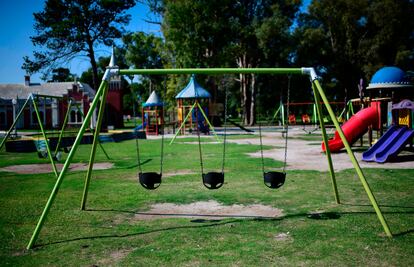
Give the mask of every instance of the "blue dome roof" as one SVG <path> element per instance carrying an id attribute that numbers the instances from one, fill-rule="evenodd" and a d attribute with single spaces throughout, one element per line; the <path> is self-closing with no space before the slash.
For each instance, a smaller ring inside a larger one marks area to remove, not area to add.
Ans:
<path id="1" fill-rule="evenodd" d="M 391 88 L 410 87 L 412 86 L 406 78 L 405 75 L 404 71 L 397 67 L 383 67 L 374 74 L 367 89 L 382 88 Z"/>

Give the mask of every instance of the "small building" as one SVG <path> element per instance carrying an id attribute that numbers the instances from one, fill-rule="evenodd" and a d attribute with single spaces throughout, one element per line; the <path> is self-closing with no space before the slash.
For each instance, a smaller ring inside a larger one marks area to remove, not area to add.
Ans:
<path id="1" fill-rule="evenodd" d="M 116 75 L 112 76 L 109 82 L 109 87 L 106 100 L 105 115 L 103 119 L 103 126 L 112 126 L 115 128 L 119 128 L 124 127 L 123 118 L 123 96 L 122 75 Z M 116 66 L 116 60 L 114 54 L 114 48 L 112 48 L 112 53 L 109 65 L 112 66 Z"/>
<path id="2" fill-rule="evenodd" d="M 95 95 L 94 90 L 87 84 L 78 81 L 70 82 L 48 82 L 43 84 L 35 83 L 30 83 L 30 76 L 25 76 L 25 84 L 0 84 L 0 130 L 6 130 L 12 125 L 14 116 L 13 113 L 17 115 L 27 98 L 32 94 L 43 95 L 39 99 L 38 103 L 40 116 L 46 129 L 61 128 L 68 106 L 68 100 L 71 99 L 73 104 L 70 111 L 68 124 L 74 126 L 80 126 L 83 121 L 83 117 L 81 113 L 85 114 L 88 112 L 90 104 Z M 20 129 L 25 129 L 38 128 L 38 124 L 34 108 L 31 104 L 24 110 L 23 117 L 18 122 L 16 126 Z"/>

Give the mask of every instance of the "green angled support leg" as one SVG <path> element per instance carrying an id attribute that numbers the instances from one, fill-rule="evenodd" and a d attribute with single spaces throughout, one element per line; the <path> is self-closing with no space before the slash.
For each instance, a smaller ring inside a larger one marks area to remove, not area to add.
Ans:
<path id="1" fill-rule="evenodd" d="M 108 90 L 108 86 L 107 84 L 104 88 L 100 102 L 99 113 L 98 112 L 97 124 L 94 133 L 94 137 L 90 155 L 88 168 L 85 181 L 84 187 L 81 204 L 81 210 L 85 210 L 89 186 L 92 173 L 93 169 L 93 165 L 95 160 L 96 150 L 97 145 L 99 142 L 99 134 L 101 129 L 104 112 L 104 110 L 106 102 L 106 98 Z"/>
<path id="2" fill-rule="evenodd" d="M 62 128 L 59 135 L 58 140 L 55 151 L 55 155 L 54 153 L 55 156 L 59 150 L 61 141 L 62 140 L 64 131 L 67 124 L 70 111 L 72 103 L 71 99 L 68 104 L 67 112 L 66 112 L 64 120 L 62 126 Z"/>
<path id="3" fill-rule="evenodd" d="M 221 141 L 218 137 L 216 133 L 214 128 L 209 121 L 203 109 L 199 103 L 198 104 L 198 100 L 196 103 L 202 114 L 209 126 L 211 128 L 214 135 L 218 142 L 222 142 Z M 198 128 L 198 125 L 197 126 Z"/>
<path id="4" fill-rule="evenodd" d="M 32 98 L 32 96 L 31 94 L 25 102 L 15 119 L 11 126 L 7 132 L 0 145 L 0 151 L 7 140 L 15 126 L 16 126 L 17 122 L 22 114 L 25 108 L 29 102 Z"/>
<path id="5" fill-rule="evenodd" d="M 42 120 L 41 120 L 39 111 L 37 106 L 36 99 L 32 98 L 33 107 L 34 107 L 37 118 L 41 132 L 42 132 L 43 137 L 45 140 L 46 147 L 49 159 L 51 163 L 53 171 L 56 177 L 59 175 L 54 161 L 52 153 L 50 148 L 48 139 L 43 127 Z"/>
<path id="6" fill-rule="evenodd" d="M 274 120 L 277 116 L 279 113 L 281 109 L 281 107 L 280 105 L 274 114 L 274 117 L 273 115 L 272 120 Z"/>
<path id="7" fill-rule="evenodd" d="M 320 125 L 322 132 L 323 140 L 325 147 L 326 155 L 328 162 L 330 175 L 333 189 L 335 198 L 337 204 L 340 204 L 340 200 L 336 181 L 335 174 L 332 161 L 330 149 L 328 145 L 328 138 L 326 133 L 325 124 L 323 119 L 322 108 L 320 103 L 320 97 L 313 84 L 312 83 L 312 88 L 314 93 L 315 99 L 315 104 L 317 112 L 317 116 L 319 117 Z"/>
<path id="8" fill-rule="evenodd" d="M 178 129 L 176 133 L 170 142 L 169 145 L 171 145 L 174 141 L 180 132 L 180 131 L 185 124 L 191 114 L 197 103 L 198 102 L 194 103 L 192 107 L 190 109 L 184 120 Z"/>
<path id="9" fill-rule="evenodd" d="M 85 131 L 88 126 L 93 113 L 94 112 L 98 102 L 98 100 L 104 89 L 107 84 L 107 81 L 103 81 L 100 86 L 91 105 L 83 123 L 72 147 L 54 186 L 42 213 L 37 224 L 35 229 L 27 246 L 27 249 L 31 249 L 34 245 L 42 228 L 51 207 L 59 190 L 61 184 L 65 175 L 68 170 L 72 160 L 79 145 Z"/>
<path id="10" fill-rule="evenodd" d="M 99 146 L 104 154 L 109 161 L 110 159 L 110 158 L 103 146 L 99 140 L 99 137 L 97 141 Z M 85 117 L 83 113 L 79 107 L 78 105 L 78 110 L 81 114 L 81 115 L 84 120 Z M 90 131 L 93 136 L 94 134 L 94 132 L 91 128 Z"/>
<path id="11" fill-rule="evenodd" d="M 383 227 L 384 231 L 389 238 L 393 236 L 385 219 L 380 209 L 367 181 L 351 148 L 340 126 L 324 92 L 320 85 L 318 80 L 314 80 L 313 83 L 318 91 L 335 126 L 344 145 L 354 167 L 362 184 L 373 207 L 377 215 L 377 216 Z"/>

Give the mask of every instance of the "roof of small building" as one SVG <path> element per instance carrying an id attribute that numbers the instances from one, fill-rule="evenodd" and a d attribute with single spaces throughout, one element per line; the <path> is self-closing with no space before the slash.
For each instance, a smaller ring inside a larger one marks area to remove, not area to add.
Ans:
<path id="1" fill-rule="evenodd" d="M 194 75 L 192 75 L 190 80 L 186 87 L 177 94 L 176 99 L 194 99 L 211 98 L 211 94 L 205 89 L 198 84 L 196 80 Z"/>
<path id="2" fill-rule="evenodd" d="M 154 91 L 153 90 L 151 94 L 145 103 L 144 102 L 143 107 L 163 106 L 164 104 L 161 100 L 157 93 Z"/>
<path id="3" fill-rule="evenodd" d="M 406 76 L 404 71 L 397 67 L 392 66 L 390 67 L 384 67 L 378 70 L 373 76 L 367 88 L 368 89 L 394 88 L 405 88 L 414 86 L 409 82 Z"/>
<path id="4" fill-rule="evenodd" d="M 38 94 L 45 95 L 49 96 L 62 97 L 67 94 L 69 90 L 73 88 L 74 83 L 76 83 L 82 91 L 91 98 L 95 97 L 95 92 L 88 84 L 80 82 L 49 82 L 42 84 L 32 84 L 28 86 L 23 84 L 0 84 L 0 99 L 6 100 L 17 99 L 27 99 L 30 94 Z"/>

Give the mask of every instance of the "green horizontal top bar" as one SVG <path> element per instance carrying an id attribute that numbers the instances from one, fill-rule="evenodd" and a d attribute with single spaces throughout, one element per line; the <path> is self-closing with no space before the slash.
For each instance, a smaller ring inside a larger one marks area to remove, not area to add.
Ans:
<path id="1" fill-rule="evenodd" d="M 123 69 L 119 70 L 119 75 L 145 75 L 178 74 L 207 74 L 211 75 L 226 74 L 303 74 L 302 68 L 183 68 L 181 69 Z"/>

